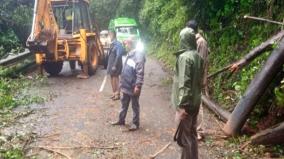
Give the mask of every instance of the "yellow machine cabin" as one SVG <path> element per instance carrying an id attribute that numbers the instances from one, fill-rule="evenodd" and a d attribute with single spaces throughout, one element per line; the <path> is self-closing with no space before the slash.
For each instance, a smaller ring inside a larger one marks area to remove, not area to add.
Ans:
<path id="1" fill-rule="evenodd" d="M 75 69 L 75 65 L 77 60 L 82 69 L 82 73 L 78 77 L 85 78 L 94 74 L 98 66 L 99 62 L 104 61 L 103 49 L 99 39 L 98 31 L 91 19 L 89 11 L 89 2 L 86 0 L 35 0 L 34 11 L 34 17 L 31 34 L 27 41 L 27 45 L 32 52 L 35 53 L 37 63 L 45 69 L 45 71 L 51 75 L 56 75 L 61 72 L 64 61 L 69 61 L 71 69 Z"/>

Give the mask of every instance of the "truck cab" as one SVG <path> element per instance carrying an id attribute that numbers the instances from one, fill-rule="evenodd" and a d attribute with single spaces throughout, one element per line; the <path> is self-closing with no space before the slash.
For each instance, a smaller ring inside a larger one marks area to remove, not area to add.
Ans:
<path id="1" fill-rule="evenodd" d="M 135 19 L 124 17 L 120 18 L 117 18 L 110 21 L 109 28 L 111 30 L 115 30 L 115 33 L 116 31 L 118 41 L 122 42 L 127 39 L 131 37 L 132 38 L 136 41 L 139 41 L 140 39 L 140 32 L 138 28 L 137 21 L 136 23 Z"/>

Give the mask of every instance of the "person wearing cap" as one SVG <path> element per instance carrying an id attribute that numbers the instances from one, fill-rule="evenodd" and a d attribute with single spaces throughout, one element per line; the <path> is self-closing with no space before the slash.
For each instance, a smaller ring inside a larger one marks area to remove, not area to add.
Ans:
<path id="1" fill-rule="evenodd" d="M 182 149 L 181 159 L 198 159 L 198 155 L 197 128 L 197 118 L 201 102 L 201 94 L 204 62 L 202 58 L 198 53 L 196 49 L 196 38 L 195 36 L 196 32 L 192 28 L 186 27 L 180 33 L 180 51 L 175 53 L 176 59 L 176 64 L 173 84 L 172 97 L 172 103 L 176 109 L 176 119 L 179 123 L 174 139 Z"/>
<path id="2" fill-rule="evenodd" d="M 203 93 L 207 96 L 209 96 L 208 79 L 207 80 L 208 72 L 208 62 L 209 64 L 208 55 L 209 51 L 207 42 L 200 32 L 199 34 L 198 31 L 198 25 L 196 21 L 195 20 L 191 20 L 187 22 L 186 27 L 193 29 L 196 34 L 197 51 L 204 61 L 204 65 L 203 86 Z M 203 106 L 201 101 L 200 110 L 200 115 L 201 117 L 199 118 L 200 120 L 199 124 L 197 128 L 198 134 L 198 140 L 201 140 L 203 137 L 201 132 L 203 131 L 203 117 L 204 119 Z"/>
<path id="3" fill-rule="evenodd" d="M 131 39 L 129 39 L 124 42 L 126 49 L 128 53 L 126 58 L 124 64 L 121 76 L 120 86 L 122 94 L 121 103 L 122 107 L 119 116 L 119 120 L 116 122 L 112 123 L 112 125 L 125 125 L 125 120 L 130 102 L 131 101 L 132 102 L 133 118 L 132 123 L 129 128 L 129 131 L 134 131 L 138 129 L 139 129 L 140 123 L 140 108 L 139 99 L 141 92 L 142 86 L 144 82 L 144 72 L 145 64 L 146 60 L 144 52 L 137 49 L 135 49 L 135 42 Z"/>
<path id="4" fill-rule="evenodd" d="M 111 97 L 111 99 L 115 100 L 119 100 L 120 98 L 119 79 L 122 69 L 122 57 L 125 51 L 123 46 L 116 38 L 116 33 L 114 30 L 110 30 L 112 31 L 109 31 L 109 35 L 111 42 L 109 53 L 107 71 L 107 75 L 108 73 L 111 77 L 111 82 L 113 93 L 113 94 Z"/>
<path id="5" fill-rule="evenodd" d="M 207 96 L 209 95 L 208 82 L 207 78 L 208 70 L 208 62 L 209 64 L 208 55 L 209 51 L 208 46 L 208 44 L 204 37 L 203 37 L 201 32 L 202 31 L 198 32 L 198 25 L 196 21 L 194 20 L 189 20 L 186 25 L 188 28 L 192 28 L 197 34 L 196 35 L 197 51 L 202 58 L 203 58 L 204 62 L 204 71 L 203 86 L 204 92 Z"/>

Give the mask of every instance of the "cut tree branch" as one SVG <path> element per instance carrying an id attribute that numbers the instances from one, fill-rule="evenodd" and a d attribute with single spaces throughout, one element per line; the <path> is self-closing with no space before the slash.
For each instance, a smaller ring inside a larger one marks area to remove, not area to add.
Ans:
<path id="1" fill-rule="evenodd" d="M 202 95 L 202 102 L 212 111 L 217 115 L 219 116 L 221 120 L 225 122 L 229 119 L 230 115 L 231 114 L 227 111 L 223 109 L 217 104 L 210 99 L 204 95 Z"/>
<path id="2" fill-rule="evenodd" d="M 248 64 L 252 61 L 258 56 L 267 51 L 271 51 L 273 49 L 273 45 L 279 42 L 284 36 L 284 31 L 281 31 L 275 35 L 252 50 L 244 57 L 236 62 L 235 63 L 239 65 L 240 68 Z M 216 76 L 221 73 L 226 71 L 231 68 L 232 64 L 231 64 L 227 66 L 226 66 L 212 74 L 207 77 L 210 78 L 211 78 Z"/>
<path id="3" fill-rule="evenodd" d="M 68 159 L 71 159 L 71 157 L 59 151 L 51 149 L 52 148 L 44 147 L 35 147 L 37 148 L 51 152 L 58 154 Z"/>
<path id="4" fill-rule="evenodd" d="M 251 19 L 261 21 L 267 22 L 275 24 L 282 25 L 283 27 L 284 23 L 282 22 L 280 22 L 276 21 L 263 18 L 259 17 L 249 16 L 250 15 L 245 15 L 244 18 L 247 19 Z"/>
<path id="5" fill-rule="evenodd" d="M 150 155 L 150 159 L 154 159 L 160 154 L 164 152 L 171 144 L 171 142 L 170 142 L 161 149 L 154 154 L 152 155 Z"/>

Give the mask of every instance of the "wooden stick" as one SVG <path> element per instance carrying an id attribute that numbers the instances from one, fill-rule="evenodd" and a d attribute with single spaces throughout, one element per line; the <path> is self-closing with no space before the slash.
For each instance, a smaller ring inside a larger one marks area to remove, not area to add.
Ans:
<path id="1" fill-rule="evenodd" d="M 247 19 L 251 19 L 261 21 L 267 22 L 275 24 L 282 25 L 283 27 L 284 23 L 282 22 L 280 22 L 267 19 L 259 17 L 249 16 L 250 15 L 245 15 L 244 18 Z"/>
<path id="2" fill-rule="evenodd" d="M 56 150 L 52 150 L 51 148 L 45 147 L 35 147 L 33 148 L 37 148 L 51 152 L 56 153 L 68 159 L 71 159 L 71 157 L 63 153 Z"/>
<path id="3" fill-rule="evenodd" d="M 223 68 L 222 68 L 214 73 L 208 76 L 207 78 L 209 79 L 216 76 L 221 73 L 226 71 L 231 68 L 232 64 L 231 64 L 227 66 Z"/>
<path id="4" fill-rule="evenodd" d="M 212 137 L 224 139 L 228 139 L 228 136 L 227 136 L 220 134 L 215 133 L 217 132 L 212 132 L 205 130 L 207 131 L 200 131 L 198 132 L 204 135 L 210 135 Z"/>
<path id="5" fill-rule="evenodd" d="M 42 136 L 36 137 L 39 138 L 51 138 L 61 135 L 58 133 L 54 134 L 52 134 L 48 135 L 48 134 Z"/>
<path id="6" fill-rule="evenodd" d="M 41 148 L 56 149 L 66 149 L 64 150 L 69 149 L 116 149 L 121 148 L 117 146 L 109 147 L 105 147 L 91 146 L 82 146 L 68 147 L 56 147 L 42 146 L 36 146 L 31 148 Z"/>
<path id="7" fill-rule="evenodd" d="M 154 159 L 160 154 L 166 150 L 171 144 L 171 142 L 168 143 L 168 144 L 164 146 L 164 147 L 154 154 L 152 155 L 150 155 L 150 159 Z"/>
<path id="8" fill-rule="evenodd" d="M 247 146 L 251 144 L 251 142 L 249 141 L 247 142 L 245 142 L 245 143 L 241 145 L 239 149 L 244 150 Z"/>

